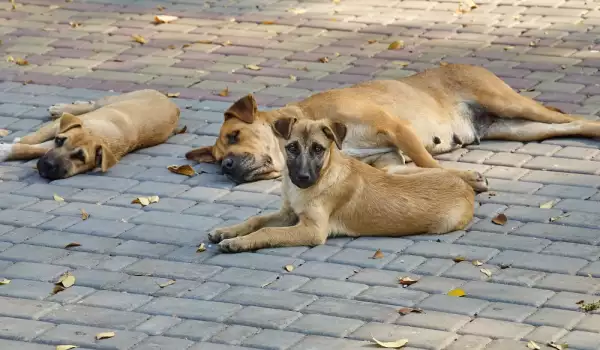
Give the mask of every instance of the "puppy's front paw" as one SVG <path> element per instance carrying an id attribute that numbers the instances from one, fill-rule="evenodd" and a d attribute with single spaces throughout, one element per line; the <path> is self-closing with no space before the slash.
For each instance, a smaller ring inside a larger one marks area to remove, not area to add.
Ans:
<path id="1" fill-rule="evenodd" d="M 71 104 L 61 103 L 57 104 L 56 104 L 49 107 L 48 110 L 50 112 L 51 116 L 57 117 L 61 116 L 63 112 L 66 112 L 68 108 Z"/>
<path id="2" fill-rule="evenodd" d="M 246 251 L 249 249 L 245 246 L 244 241 L 242 238 L 232 238 L 230 239 L 226 239 L 222 241 L 219 243 L 219 247 L 222 252 L 229 253 L 236 253 Z"/>
<path id="3" fill-rule="evenodd" d="M 471 175 L 469 179 L 467 181 L 473 188 L 476 192 L 484 192 L 488 191 L 489 186 L 487 178 L 482 174 L 480 172 L 474 171 L 469 171 L 470 175 Z"/>
<path id="4" fill-rule="evenodd" d="M 223 240 L 222 235 L 222 231 L 219 229 L 217 229 L 212 232 L 208 234 L 208 236 L 209 240 L 213 243 L 218 243 L 222 241 Z"/>

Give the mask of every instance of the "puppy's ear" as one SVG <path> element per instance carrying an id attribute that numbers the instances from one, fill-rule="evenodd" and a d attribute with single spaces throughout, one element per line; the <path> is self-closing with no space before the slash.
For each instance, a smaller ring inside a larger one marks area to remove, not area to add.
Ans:
<path id="1" fill-rule="evenodd" d="M 347 128 L 344 124 L 337 122 L 333 122 L 328 125 L 324 126 L 322 130 L 329 139 L 335 142 L 336 146 L 341 150 L 342 148 L 342 144 L 346 136 L 347 132 Z"/>
<path id="2" fill-rule="evenodd" d="M 82 123 L 81 119 L 71 114 L 67 113 L 63 113 L 63 114 L 60 119 L 59 126 L 59 133 L 64 133 L 74 128 L 81 127 Z"/>
<path id="3" fill-rule="evenodd" d="M 287 118 L 282 118 L 275 121 L 273 125 L 273 128 L 276 134 L 280 137 L 286 140 L 290 138 L 293 125 L 297 122 L 297 118 L 293 117 L 285 117 Z"/>
<path id="4" fill-rule="evenodd" d="M 216 159 L 213 154 L 213 146 L 206 146 L 204 147 L 197 148 L 190 151 L 185 154 L 186 159 L 195 161 L 201 163 L 215 163 Z"/>
<path id="5" fill-rule="evenodd" d="M 110 168 L 117 164 L 118 161 L 112 152 L 104 145 L 98 145 L 96 149 L 96 167 L 101 167 L 102 172 L 106 172 Z"/>
<path id="6" fill-rule="evenodd" d="M 257 111 L 257 105 L 255 100 L 251 93 L 241 98 L 232 105 L 225 113 L 225 120 L 232 118 L 236 118 L 240 120 L 250 124 L 254 122 Z"/>

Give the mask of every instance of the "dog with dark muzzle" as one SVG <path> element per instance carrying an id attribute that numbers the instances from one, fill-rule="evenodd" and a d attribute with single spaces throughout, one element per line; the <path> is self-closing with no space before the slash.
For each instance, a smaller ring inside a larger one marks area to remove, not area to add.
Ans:
<path id="1" fill-rule="evenodd" d="M 52 115 L 60 118 L 43 126 L 37 131 L 20 139 L 16 139 L 14 144 L 0 144 L 0 161 L 9 160 L 28 160 L 38 158 L 37 167 L 40 176 L 51 180 L 62 179 L 98 168 L 105 172 L 117 163 L 125 155 L 135 150 L 153 146 L 163 143 L 174 133 L 179 120 L 180 110 L 167 96 L 155 90 L 140 90 L 117 96 L 109 96 L 95 101 L 53 105 L 49 110 Z"/>
<path id="2" fill-rule="evenodd" d="M 440 234 L 463 229 L 473 218 L 475 192 L 470 184 L 481 180 L 482 175 L 469 171 L 420 168 L 403 169 L 401 174 L 394 174 L 375 168 L 341 153 L 342 144 L 347 132 L 345 124 L 324 120 L 312 121 L 293 118 L 281 118 L 274 123 L 273 128 L 278 138 L 281 150 L 285 157 L 286 167 L 283 172 L 283 203 L 279 212 L 261 216 L 255 216 L 240 224 L 215 230 L 208 237 L 226 252 L 238 252 L 277 247 L 302 246 L 313 246 L 324 244 L 328 237 L 341 234 L 353 237 L 366 236 L 402 236 L 416 234 Z"/>

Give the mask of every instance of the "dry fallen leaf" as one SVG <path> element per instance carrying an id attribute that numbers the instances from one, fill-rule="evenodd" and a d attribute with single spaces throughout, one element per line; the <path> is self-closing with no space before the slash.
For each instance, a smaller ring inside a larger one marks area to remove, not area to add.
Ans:
<path id="1" fill-rule="evenodd" d="M 15 61 L 14 57 L 10 56 L 7 56 L 6 61 L 7 62 L 13 62 Z"/>
<path id="2" fill-rule="evenodd" d="M 580 304 L 578 303 L 580 305 L 579 308 L 584 311 L 587 312 L 594 311 L 600 309 L 600 301 L 595 302 L 587 303 L 584 302 Z"/>
<path id="3" fill-rule="evenodd" d="M 540 346 L 536 343 L 533 341 L 529 341 L 527 344 L 528 349 L 541 350 Z"/>
<path id="4" fill-rule="evenodd" d="M 404 48 L 404 43 L 402 40 L 398 40 L 393 42 L 388 46 L 388 50 L 393 50 L 400 49 Z"/>
<path id="5" fill-rule="evenodd" d="M 402 315 L 406 315 L 410 313 L 423 313 L 423 310 L 419 308 L 415 308 L 405 307 L 407 308 L 402 308 L 398 310 L 398 314 L 399 313 Z"/>
<path id="6" fill-rule="evenodd" d="M 54 194 L 53 197 L 54 200 L 58 202 L 63 202 L 65 201 L 64 198 L 63 198 L 60 196 L 56 194 Z"/>
<path id="7" fill-rule="evenodd" d="M 136 34 L 135 33 L 132 37 L 134 41 L 139 43 L 143 45 L 143 44 L 147 43 L 146 39 L 140 35 Z"/>
<path id="8" fill-rule="evenodd" d="M 384 254 L 382 253 L 380 249 L 378 249 L 371 258 L 372 259 L 379 259 L 384 258 Z"/>
<path id="9" fill-rule="evenodd" d="M 163 15 L 158 15 L 154 17 L 154 23 L 158 24 L 169 23 L 178 19 L 178 17 L 177 16 Z"/>
<path id="10" fill-rule="evenodd" d="M 565 217 L 569 217 L 570 215 L 570 213 L 565 213 L 563 214 L 555 217 L 551 217 L 549 220 L 549 222 L 553 222 L 560 219 Z"/>
<path id="11" fill-rule="evenodd" d="M 367 44 L 372 44 L 377 42 L 377 40 L 373 39 L 366 41 L 369 43 Z"/>
<path id="12" fill-rule="evenodd" d="M 461 256 L 456 256 L 458 257 L 453 258 L 453 261 L 457 263 L 459 263 L 466 260 L 466 258 Z"/>
<path id="13" fill-rule="evenodd" d="M 461 289 L 453 289 L 447 293 L 447 295 L 457 297 L 461 297 L 466 295 L 466 293 Z"/>
<path id="14" fill-rule="evenodd" d="M 539 206 L 540 208 L 545 209 L 551 209 L 555 203 L 553 202 L 555 201 L 550 201 L 545 203 L 544 203 Z"/>
<path id="15" fill-rule="evenodd" d="M 325 63 L 329 62 L 329 58 L 327 57 L 322 57 L 318 59 L 321 63 Z"/>
<path id="16" fill-rule="evenodd" d="M 268 21 L 262 21 L 261 24 L 266 25 L 272 25 L 276 23 L 277 22 L 270 20 L 266 20 Z"/>
<path id="17" fill-rule="evenodd" d="M 76 242 L 73 242 L 68 244 L 63 248 L 67 249 L 68 248 L 77 247 L 81 246 L 81 244 Z"/>
<path id="18" fill-rule="evenodd" d="M 224 97 L 230 96 L 229 95 L 229 91 L 227 86 L 226 88 L 219 92 L 218 95 Z"/>
<path id="19" fill-rule="evenodd" d="M 5 278 L 1 278 L 3 279 L 0 279 L 0 285 L 6 285 L 10 283 L 12 281 L 10 280 Z"/>
<path id="20" fill-rule="evenodd" d="M 204 243 L 201 243 L 197 248 L 196 252 L 198 253 L 206 251 L 206 248 Z"/>
<path id="21" fill-rule="evenodd" d="M 174 280 L 170 280 L 164 283 L 160 284 L 159 285 L 160 288 L 164 288 L 168 286 L 176 283 L 176 281 Z"/>
<path id="22" fill-rule="evenodd" d="M 578 301 L 574 304 L 580 305 L 585 303 L 585 301 L 584 300 L 580 300 Z"/>
<path id="23" fill-rule="evenodd" d="M 404 286 L 409 286 L 419 281 L 417 280 L 415 280 L 409 277 L 403 277 L 399 279 L 399 283 Z"/>
<path id="24" fill-rule="evenodd" d="M 148 197 L 137 197 L 139 198 L 135 198 L 131 203 L 132 204 L 139 204 L 143 206 L 144 207 L 149 205 L 150 203 L 150 201 Z"/>
<path id="25" fill-rule="evenodd" d="M 444 61 L 441 61 L 440 64 L 441 67 L 448 66 L 449 63 Z"/>
<path id="26" fill-rule="evenodd" d="M 77 22 L 69 22 L 69 24 L 72 28 L 76 28 L 81 26 L 81 23 Z"/>
<path id="27" fill-rule="evenodd" d="M 474 260 L 473 262 L 472 260 L 472 264 L 475 266 L 480 266 L 484 264 L 482 262 L 478 260 Z"/>
<path id="28" fill-rule="evenodd" d="M 261 70 L 261 67 L 260 67 L 256 65 L 246 65 L 245 68 L 252 70 L 259 71 L 257 70 Z"/>
<path id="29" fill-rule="evenodd" d="M 547 345 L 555 349 L 559 350 L 563 350 L 568 348 L 568 345 L 566 344 L 556 344 L 555 342 L 551 342 L 547 344 Z"/>
<path id="30" fill-rule="evenodd" d="M 177 135 L 186 133 L 187 129 L 187 127 L 185 124 L 182 128 L 178 129 L 177 128 L 174 132 L 174 135 Z"/>
<path id="31" fill-rule="evenodd" d="M 169 166 L 167 169 L 172 172 L 178 174 L 187 176 L 191 177 L 196 175 L 197 174 L 195 170 L 189 165 L 185 164 L 186 165 L 179 165 L 181 166 L 173 165 Z"/>
<path id="32" fill-rule="evenodd" d="M 10 133 L 9 131 L 4 129 L 0 129 L 0 137 L 2 137 L 6 136 Z"/>
<path id="33" fill-rule="evenodd" d="M 479 6 L 472 0 L 463 0 L 464 4 L 467 5 L 471 10 L 474 9 L 475 9 Z"/>
<path id="34" fill-rule="evenodd" d="M 505 214 L 501 213 L 502 214 L 499 214 L 495 217 L 492 219 L 492 223 L 503 226 L 504 225 L 507 223 L 507 217 Z"/>
<path id="35" fill-rule="evenodd" d="M 77 346 L 73 345 L 57 345 L 56 348 L 56 350 L 69 350 L 77 348 Z"/>
<path id="36" fill-rule="evenodd" d="M 288 265 L 284 266 L 284 269 L 288 272 L 292 272 L 294 270 L 294 266 L 292 265 Z"/>
<path id="37" fill-rule="evenodd" d="M 115 332 L 104 332 L 96 334 L 95 338 L 98 340 L 111 338 L 115 336 L 116 335 Z"/>
<path id="38" fill-rule="evenodd" d="M 180 96 L 180 93 L 178 92 L 174 92 L 176 93 L 167 93 L 166 96 L 171 98 L 175 98 Z"/>
<path id="39" fill-rule="evenodd" d="M 382 342 L 378 340 L 373 337 L 372 340 L 381 347 L 386 348 L 401 348 L 405 346 L 408 342 L 408 339 L 401 339 L 396 341 L 388 342 Z"/>
<path id="40" fill-rule="evenodd" d="M 88 219 L 90 215 L 90 214 L 85 211 L 84 209 L 80 209 L 81 213 L 81 217 L 84 221 Z"/>
<path id="41" fill-rule="evenodd" d="M 490 270 L 483 268 L 479 270 L 481 271 L 479 272 L 481 272 L 487 276 L 487 277 L 491 277 L 492 276 L 492 272 Z"/>
<path id="42" fill-rule="evenodd" d="M 302 14 L 306 12 L 306 9 L 301 9 L 291 8 L 293 9 L 290 9 L 287 11 L 295 14 Z"/>
<path id="43" fill-rule="evenodd" d="M 57 285 L 61 285 L 65 288 L 68 288 L 75 284 L 76 279 L 70 272 L 66 272 L 68 273 L 63 274 L 55 284 Z"/>
<path id="44" fill-rule="evenodd" d="M 16 5 L 15 0 L 10 0 L 12 10 L 15 10 L 17 6 Z"/>

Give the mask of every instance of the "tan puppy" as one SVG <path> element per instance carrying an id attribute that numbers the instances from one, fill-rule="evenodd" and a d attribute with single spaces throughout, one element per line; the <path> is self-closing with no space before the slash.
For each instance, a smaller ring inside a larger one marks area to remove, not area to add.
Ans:
<path id="1" fill-rule="evenodd" d="M 106 97 L 96 101 L 55 105 L 48 110 L 54 115 L 62 115 L 59 120 L 47 124 L 35 132 L 20 139 L 16 139 L 14 144 L 0 144 L 0 161 L 9 160 L 28 160 L 41 157 L 36 165 L 40 175 L 51 180 L 66 178 L 99 167 L 104 173 L 125 155 L 137 149 L 154 146 L 165 142 L 173 133 L 178 123 L 180 111 L 178 107 L 163 94 L 154 90 L 141 90 L 121 95 Z"/>
<path id="2" fill-rule="evenodd" d="M 283 172 L 283 205 L 278 213 L 252 217 L 241 224 L 216 230 L 208 237 L 225 252 L 239 252 L 274 247 L 301 246 L 313 246 L 324 244 L 328 237 L 338 234 L 345 234 L 352 237 L 367 236 L 401 236 L 426 233 L 439 234 L 462 229 L 472 220 L 474 208 L 474 191 L 458 174 L 471 181 L 472 172 L 451 172 L 441 169 L 411 168 L 412 174 L 392 175 L 342 154 L 339 150 L 348 131 L 343 124 L 325 120 L 313 121 L 284 118 L 275 122 L 274 129 L 280 140 L 280 147 L 285 154 L 287 171 Z"/>
<path id="3" fill-rule="evenodd" d="M 441 166 L 432 156 L 485 140 L 496 139 L 522 141 L 534 141 L 561 136 L 600 137 L 600 124 L 562 113 L 554 108 L 547 108 L 531 99 L 520 95 L 492 73 L 483 68 L 465 65 L 447 65 L 397 80 L 382 80 L 366 82 L 349 87 L 318 93 L 302 101 L 269 111 L 258 111 L 253 96 L 247 96 L 234 103 L 226 113 L 216 144 L 189 151 L 185 157 L 201 162 L 221 162 L 222 172 L 238 183 L 279 177 L 285 163 L 270 125 L 283 116 L 312 120 L 326 118 L 343 123 L 349 128 L 343 149 L 345 153 L 376 167 L 383 168 L 404 164 L 405 157 L 420 167 L 434 168 Z"/>

